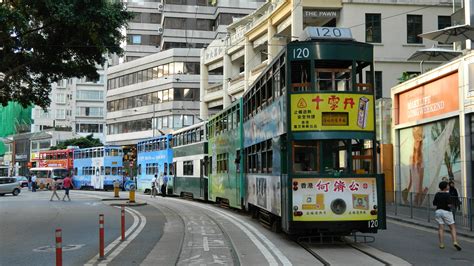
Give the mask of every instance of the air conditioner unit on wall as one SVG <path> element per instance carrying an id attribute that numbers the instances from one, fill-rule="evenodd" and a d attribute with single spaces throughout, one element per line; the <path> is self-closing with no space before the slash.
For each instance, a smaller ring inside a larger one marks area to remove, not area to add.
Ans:
<path id="1" fill-rule="evenodd" d="M 160 25 L 160 27 L 158 27 L 157 31 L 159 35 L 163 34 L 163 29 Z"/>

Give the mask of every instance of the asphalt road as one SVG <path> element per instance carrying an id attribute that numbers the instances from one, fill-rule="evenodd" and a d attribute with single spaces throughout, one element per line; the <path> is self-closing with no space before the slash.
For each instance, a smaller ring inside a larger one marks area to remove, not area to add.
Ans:
<path id="1" fill-rule="evenodd" d="M 56 228 L 61 228 L 63 233 L 63 259 L 64 265 L 82 265 L 98 254 L 99 241 L 98 226 L 99 214 L 104 214 L 105 220 L 105 247 L 120 235 L 120 210 L 99 199 L 71 191 L 72 201 L 49 201 L 51 192 L 47 191 L 33 192 L 23 189 L 21 194 L 17 197 L 9 196 L 0 197 L 0 265 L 54 265 L 55 259 L 54 241 Z M 139 235 L 122 252 L 116 259 L 115 265 L 130 265 L 143 260 L 159 238 L 162 232 L 156 228 L 163 228 L 163 218 L 154 208 L 146 206 L 136 208 L 136 210 L 148 217 L 147 224 Z M 134 222 L 131 215 L 126 213 L 126 224 L 129 228 Z M 62 197 L 63 191 L 58 191 Z"/>
<path id="2" fill-rule="evenodd" d="M 445 249 L 438 248 L 438 236 L 436 230 L 389 220 L 387 227 L 388 229 L 379 232 L 376 237 L 376 241 L 369 245 L 378 249 L 392 254 L 402 258 L 412 264 L 417 265 L 474 265 L 474 239 L 470 238 L 458 237 L 459 242 L 463 249 L 462 251 L 457 251 L 452 245 L 450 233 L 446 232 L 445 237 Z"/>

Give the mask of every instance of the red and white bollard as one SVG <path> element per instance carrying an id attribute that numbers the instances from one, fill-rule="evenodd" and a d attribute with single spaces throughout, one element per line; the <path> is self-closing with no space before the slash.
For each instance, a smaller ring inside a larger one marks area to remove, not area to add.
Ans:
<path id="1" fill-rule="evenodd" d="M 123 204 L 121 207 L 121 241 L 124 241 L 125 239 L 125 207 Z"/>
<path id="2" fill-rule="evenodd" d="M 58 228 L 55 232 L 56 251 L 56 266 L 62 266 L 62 230 Z"/>
<path id="3" fill-rule="evenodd" d="M 103 259 L 105 257 L 104 254 L 104 216 L 105 215 L 101 214 L 99 216 L 99 255 L 100 259 Z"/>

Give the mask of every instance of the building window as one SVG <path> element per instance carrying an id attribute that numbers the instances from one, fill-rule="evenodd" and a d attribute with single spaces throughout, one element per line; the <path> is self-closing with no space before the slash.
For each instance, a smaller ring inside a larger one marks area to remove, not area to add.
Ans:
<path id="1" fill-rule="evenodd" d="M 415 44 L 422 43 L 422 38 L 418 36 L 418 35 L 422 33 L 422 15 L 407 15 L 407 43 L 411 43 Z"/>
<path id="2" fill-rule="evenodd" d="M 56 117 L 54 118 L 59 119 L 65 119 L 65 109 L 56 109 Z"/>
<path id="3" fill-rule="evenodd" d="M 77 100 L 83 100 L 98 101 L 102 101 L 104 100 L 104 96 L 102 91 L 84 90 L 78 90 L 76 96 Z"/>
<path id="4" fill-rule="evenodd" d="M 66 94 L 64 93 L 57 93 L 56 96 L 56 103 L 61 104 L 65 104 L 66 102 Z"/>
<path id="5" fill-rule="evenodd" d="M 127 40 L 127 44 L 141 44 L 142 40 L 141 42 L 141 35 L 129 35 Z"/>
<path id="6" fill-rule="evenodd" d="M 381 43 L 381 34 L 382 36 L 381 27 L 381 14 L 367 14 L 365 15 L 366 35 L 366 42 L 373 43 Z"/>
<path id="7" fill-rule="evenodd" d="M 450 27 L 451 25 L 451 17 L 449 16 L 438 16 L 438 29 L 443 29 L 447 27 Z"/>
<path id="8" fill-rule="evenodd" d="M 383 97 L 382 78 L 382 71 L 375 71 L 375 83 L 372 79 L 372 76 L 370 75 L 370 71 L 368 71 L 366 72 L 367 82 L 374 85 L 376 99 L 382 98 Z"/>

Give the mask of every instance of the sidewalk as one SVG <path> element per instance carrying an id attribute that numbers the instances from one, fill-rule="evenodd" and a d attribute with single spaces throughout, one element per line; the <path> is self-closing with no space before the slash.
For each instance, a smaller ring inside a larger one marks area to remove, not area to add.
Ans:
<path id="1" fill-rule="evenodd" d="M 435 230 L 438 230 L 438 226 L 436 222 L 437 221 L 432 220 L 431 222 L 419 220 L 420 219 L 413 219 L 409 217 L 400 216 L 400 215 L 387 214 L 386 217 L 393 220 L 423 227 L 428 228 Z M 465 229 L 465 228 L 457 226 L 456 229 L 458 237 L 459 236 L 461 236 L 474 239 L 474 231 L 470 231 Z M 446 227 L 446 230 L 449 231 L 449 227 Z"/>

